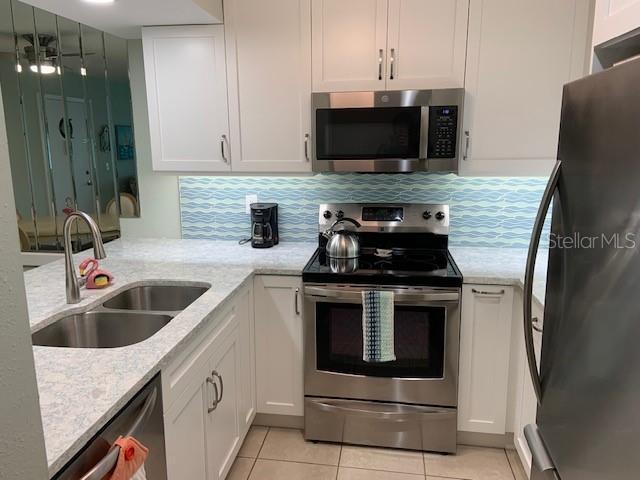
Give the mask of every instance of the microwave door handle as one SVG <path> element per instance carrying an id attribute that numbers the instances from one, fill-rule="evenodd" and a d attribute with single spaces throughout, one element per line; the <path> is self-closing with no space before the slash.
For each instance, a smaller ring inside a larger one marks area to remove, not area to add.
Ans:
<path id="1" fill-rule="evenodd" d="M 107 476 L 115 467 L 119 456 L 120 450 L 120 446 L 114 446 L 109 451 L 93 468 L 80 478 L 80 480 L 101 480 Z M 135 436 L 150 414 L 155 409 L 158 393 L 157 388 L 153 388 L 155 389 L 149 394 L 138 415 L 125 436 Z"/>
<path id="2" fill-rule="evenodd" d="M 554 167 L 542 197 L 535 221 L 528 252 L 525 273 L 523 297 L 524 337 L 529 370 L 537 401 L 540 405 L 542 398 L 542 392 L 540 376 L 538 370 L 534 344 L 533 339 L 533 327 L 532 308 L 534 272 L 538 248 L 545 219 L 554 194 L 557 188 L 560 172 L 561 162 L 559 159 Z"/>

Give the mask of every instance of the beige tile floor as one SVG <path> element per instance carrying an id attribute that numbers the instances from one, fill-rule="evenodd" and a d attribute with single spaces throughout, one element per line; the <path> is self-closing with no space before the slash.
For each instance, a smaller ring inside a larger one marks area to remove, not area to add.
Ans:
<path id="1" fill-rule="evenodd" d="M 253 426 L 248 434 L 229 475 L 227 480 L 447 480 L 526 480 L 526 476 L 515 452 L 499 449 L 459 446 L 457 455 L 442 455 L 409 451 L 319 443 L 305 442 L 301 430 L 273 428 Z"/>

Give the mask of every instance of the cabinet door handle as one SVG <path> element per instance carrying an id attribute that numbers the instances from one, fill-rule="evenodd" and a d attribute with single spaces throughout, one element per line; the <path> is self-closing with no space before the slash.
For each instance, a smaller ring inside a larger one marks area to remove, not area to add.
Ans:
<path id="1" fill-rule="evenodd" d="M 378 69 L 378 80 L 382 80 L 383 78 L 382 74 L 383 68 L 383 57 L 384 53 L 383 49 L 379 49 L 379 53 L 378 64 L 379 62 Z"/>
<path id="2" fill-rule="evenodd" d="M 500 290 L 495 292 L 483 290 L 477 290 L 474 288 L 472 288 L 472 293 L 483 296 L 501 296 L 505 294 L 505 290 L 503 289 Z"/>
<path id="3" fill-rule="evenodd" d="M 304 135 L 304 155 L 307 162 L 309 162 L 310 161 L 308 149 L 309 139 L 310 137 L 308 133 Z"/>
<path id="4" fill-rule="evenodd" d="M 465 139 L 465 151 L 463 156 L 463 160 L 467 160 L 469 158 L 470 140 L 470 133 L 468 130 L 464 131 Z"/>
<path id="5" fill-rule="evenodd" d="M 220 384 L 219 397 L 218 396 L 218 391 L 216 386 L 216 406 L 222 401 L 224 392 L 224 385 L 222 376 L 216 371 L 214 369 L 212 372 L 212 377 L 216 378 L 219 380 Z"/>
<path id="6" fill-rule="evenodd" d="M 216 410 L 217 406 L 219 402 L 218 397 L 218 390 L 217 385 L 212 377 L 207 377 L 206 381 L 207 383 L 212 385 L 214 390 L 214 400 L 211 405 L 207 410 L 209 414 L 210 413 Z"/>
<path id="7" fill-rule="evenodd" d="M 396 49 L 392 48 L 390 50 L 390 80 L 393 80 L 394 78 L 395 55 L 395 50 Z"/>
<path id="8" fill-rule="evenodd" d="M 539 321 L 538 317 L 533 317 L 532 320 L 532 328 L 537 332 L 542 333 L 543 331 L 543 329 L 538 326 L 539 322 Z"/>
<path id="9" fill-rule="evenodd" d="M 300 315 L 299 307 L 298 302 L 299 292 L 299 288 L 297 288 L 295 289 L 294 300 L 295 315 Z"/>
<path id="10" fill-rule="evenodd" d="M 224 163 L 228 163 L 228 160 L 225 154 L 225 144 L 227 141 L 227 137 L 224 133 L 221 137 L 220 145 L 222 158 L 224 162 Z"/>

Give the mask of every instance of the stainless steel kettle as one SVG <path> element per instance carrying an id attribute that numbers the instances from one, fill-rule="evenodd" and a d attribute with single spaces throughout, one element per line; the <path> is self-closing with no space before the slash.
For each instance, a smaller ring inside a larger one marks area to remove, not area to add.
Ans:
<path id="1" fill-rule="evenodd" d="M 336 231 L 334 229 L 337 225 L 346 222 L 350 222 L 358 228 L 361 226 L 360 223 L 353 219 L 345 217 L 337 220 L 322 234 L 328 241 L 326 247 L 326 253 L 329 258 L 348 259 L 358 258 L 360 245 L 358 237 L 356 232 L 343 229 Z"/>

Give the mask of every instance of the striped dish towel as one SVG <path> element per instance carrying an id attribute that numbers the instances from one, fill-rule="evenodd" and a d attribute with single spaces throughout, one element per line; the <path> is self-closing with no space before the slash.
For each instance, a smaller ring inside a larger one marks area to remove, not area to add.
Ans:
<path id="1" fill-rule="evenodd" d="M 391 291 L 362 291 L 363 313 L 363 317 L 362 321 L 363 331 L 363 360 L 366 362 L 388 362 L 396 360 L 394 348 L 394 293 Z"/>

